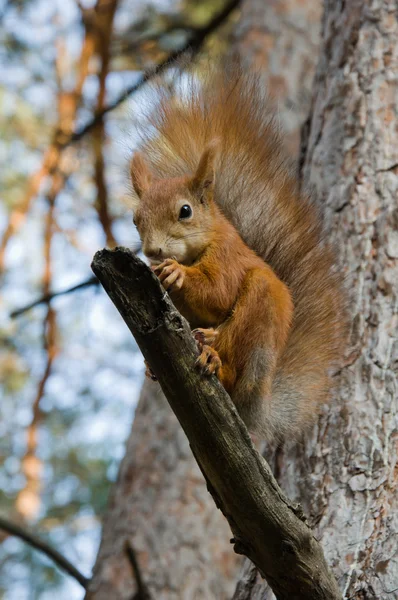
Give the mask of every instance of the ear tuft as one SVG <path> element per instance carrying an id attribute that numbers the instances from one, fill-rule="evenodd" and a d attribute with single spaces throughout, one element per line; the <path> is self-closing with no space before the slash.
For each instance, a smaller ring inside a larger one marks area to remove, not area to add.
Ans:
<path id="1" fill-rule="evenodd" d="M 152 175 L 146 162 L 143 157 L 141 153 L 137 152 L 133 156 L 130 165 L 130 172 L 132 183 L 134 190 L 139 198 L 141 198 L 143 193 L 148 190 L 151 184 L 152 180 Z"/>
<path id="2" fill-rule="evenodd" d="M 215 165 L 219 150 L 220 143 L 218 139 L 213 139 L 205 148 L 200 159 L 197 170 L 191 182 L 191 190 L 203 200 L 206 192 L 213 189 L 215 178 Z"/>
<path id="3" fill-rule="evenodd" d="M 134 214 L 140 205 L 140 199 L 136 193 L 129 198 L 129 206 L 132 210 Z"/>

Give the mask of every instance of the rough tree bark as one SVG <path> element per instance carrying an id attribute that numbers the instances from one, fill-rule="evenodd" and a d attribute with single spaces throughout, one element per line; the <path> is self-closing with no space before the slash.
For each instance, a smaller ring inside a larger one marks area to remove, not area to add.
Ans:
<path id="1" fill-rule="evenodd" d="M 340 251 L 342 267 L 346 272 L 352 311 L 352 329 L 349 349 L 344 366 L 336 378 L 336 392 L 332 401 L 312 433 L 301 445 L 285 449 L 279 460 L 279 483 L 291 498 L 300 499 L 322 542 L 328 561 L 333 567 L 345 598 L 352 600 L 386 600 L 398 597 L 398 498 L 396 490 L 398 474 L 397 366 L 398 362 L 397 319 L 398 297 L 398 144 L 398 8 L 395 0 L 327 0 L 323 22 L 323 43 L 315 83 L 310 120 L 304 137 L 303 158 L 303 180 L 312 187 L 323 210 L 331 235 Z M 235 600 L 273 598 L 252 568 L 248 568 L 235 594 Z"/>
<path id="2" fill-rule="evenodd" d="M 238 573 L 236 555 L 231 551 L 229 527 L 209 496 L 202 476 L 196 464 L 186 438 L 157 384 L 145 382 L 137 409 L 132 430 L 104 522 L 101 544 L 87 598 L 91 600 L 104 600 L 110 597 L 115 600 L 129 600 L 135 588 L 130 566 L 123 548 L 124 535 L 128 535 L 137 553 L 145 580 L 155 598 L 171 600 L 190 599 L 222 600 L 231 597 Z M 281 79 L 270 79 L 268 87 L 278 88 L 277 100 L 281 122 L 289 128 L 292 152 L 297 149 L 300 127 L 308 112 L 311 84 L 316 62 L 321 0 L 304 3 L 300 0 L 275 0 L 265 3 L 260 0 L 246 0 L 243 4 L 243 12 L 236 29 L 236 43 L 241 49 L 241 55 L 252 52 L 252 38 L 256 45 L 259 68 Z M 299 65 L 300 73 L 293 81 L 289 73 Z"/>
<path id="3" fill-rule="evenodd" d="M 87 599 L 130 599 L 136 586 L 124 548 L 125 538 L 129 538 L 137 554 L 144 579 L 154 598 L 186 599 L 225 598 L 234 582 L 236 560 L 229 543 L 230 531 L 222 515 L 217 511 L 204 483 L 202 475 L 194 460 L 186 437 L 156 382 L 145 382 L 137 409 L 133 427 L 108 509 L 103 531 L 101 547 Z"/>

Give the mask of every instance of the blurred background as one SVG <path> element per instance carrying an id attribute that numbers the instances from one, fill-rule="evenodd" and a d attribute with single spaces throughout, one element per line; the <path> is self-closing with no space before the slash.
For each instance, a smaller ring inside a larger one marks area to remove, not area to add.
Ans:
<path id="1" fill-rule="evenodd" d="M 85 573 L 90 574 L 99 544 L 100 520 L 125 446 L 143 377 L 143 361 L 129 332 L 104 293 L 93 282 L 89 264 L 96 249 L 117 244 L 135 247 L 137 240 L 128 199 L 127 160 L 134 145 L 136 110 L 145 100 L 139 93 L 123 94 L 141 79 L 142 73 L 181 49 L 223 8 L 226 2 L 107 0 L 90 1 L 66 0 L 4 0 L 0 2 L 0 262 L 1 291 L 0 310 L 0 499 L 1 514 L 22 525 L 32 526 Z M 63 575 L 49 560 L 17 538 L 0 531 L 0 598 L 19 599 L 82 598 L 82 589 L 74 580 Z M 223 50 L 230 26 L 228 22 L 205 40 L 205 49 L 215 56 Z M 78 140 L 70 142 L 71 132 L 84 131 Z M 23 310 L 43 296 L 48 299 Z M 103 108 L 114 105 L 112 109 L 102 117 Z"/>

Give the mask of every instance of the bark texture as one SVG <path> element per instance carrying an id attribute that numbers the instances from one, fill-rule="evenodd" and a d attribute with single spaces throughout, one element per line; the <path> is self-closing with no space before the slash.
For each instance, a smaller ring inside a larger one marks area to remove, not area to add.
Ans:
<path id="1" fill-rule="evenodd" d="M 111 495 L 110 504 L 104 520 L 101 544 L 87 598 L 98 600 L 108 599 L 121 600 L 129 599 L 136 588 L 128 561 L 123 548 L 123 534 L 129 537 L 138 556 L 145 581 L 154 597 L 167 600 L 193 599 L 220 600 L 231 598 L 239 570 L 240 559 L 231 551 L 229 527 L 207 491 L 203 477 L 195 462 L 186 437 L 157 384 L 147 381 L 144 385 L 118 478 Z M 246 0 L 236 28 L 236 43 L 241 47 L 241 54 L 251 60 L 252 38 L 256 43 L 256 52 L 262 54 L 258 65 L 268 80 L 268 73 L 276 77 L 280 69 L 280 80 L 273 79 L 269 82 L 276 91 L 280 121 L 288 127 L 291 152 L 297 151 L 300 127 L 308 112 L 311 86 L 317 55 L 321 0 L 304 3 L 300 0 L 275 0 L 265 3 L 261 0 Z M 292 80 L 291 74 L 297 67 L 301 74 Z"/>
<path id="2" fill-rule="evenodd" d="M 268 465 L 254 447 L 247 430 L 234 405 L 217 378 L 202 375 L 196 365 L 199 352 L 187 322 L 178 312 L 156 277 L 148 267 L 126 248 L 117 248 L 113 251 L 105 250 L 96 253 L 91 266 L 134 336 L 189 440 L 192 451 L 207 482 L 207 487 L 215 502 L 229 522 L 233 535 L 234 551 L 249 557 L 265 577 L 280 600 L 339 600 L 340 593 L 326 563 L 320 546 L 306 523 L 300 507 L 290 503 L 278 486 Z"/>
<path id="3" fill-rule="evenodd" d="M 136 412 L 132 431 L 127 444 L 126 452 L 111 498 L 104 525 L 101 546 L 94 573 L 86 598 L 98 600 L 119 599 L 130 600 L 136 587 L 124 548 L 126 538 L 130 540 L 138 558 L 143 577 L 154 599 L 193 599 L 226 598 L 231 596 L 236 576 L 236 558 L 231 548 L 229 527 L 221 513 L 215 509 L 213 501 L 207 490 L 201 473 L 194 459 L 187 439 L 157 383 L 148 381 L 144 385 Z"/>
<path id="4" fill-rule="evenodd" d="M 303 179 L 312 188 L 324 212 L 327 225 L 340 251 L 342 267 L 346 272 L 352 315 L 351 339 L 344 366 L 336 378 L 336 394 L 312 433 L 301 445 L 285 449 L 278 457 L 279 482 L 289 497 L 300 500 L 323 545 L 328 562 L 332 565 L 344 597 L 351 600 L 386 600 L 398 597 L 398 498 L 396 490 L 398 471 L 397 369 L 398 359 L 397 320 L 398 294 L 398 144 L 398 8 L 395 0 L 327 0 L 323 22 L 323 44 L 316 77 L 311 115 L 304 141 Z M 250 566 L 246 566 L 245 575 L 239 583 L 234 599 L 273 598 Z"/>
<path id="5" fill-rule="evenodd" d="M 235 29 L 234 37 L 233 52 L 238 52 L 244 63 L 250 68 L 254 67 L 263 74 L 265 89 L 273 102 L 286 137 L 287 148 L 294 157 L 298 154 L 302 124 L 307 117 L 311 100 L 313 77 L 318 56 L 322 7 L 322 0 L 304 1 L 300 0 L 247 0 L 242 4 L 242 16 Z"/>

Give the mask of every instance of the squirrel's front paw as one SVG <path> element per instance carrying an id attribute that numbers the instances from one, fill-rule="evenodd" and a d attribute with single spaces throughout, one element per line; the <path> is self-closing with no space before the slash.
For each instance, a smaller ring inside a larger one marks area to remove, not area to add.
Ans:
<path id="1" fill-rule="evenodd" d="M 180 290 L 183 284 L 185 276 L 185 271 L 183 266 L 173 259 L 166 259 L 164 262 L 152 269 L 161 282 L 165 290 L 170 291 Z"/>
<path id="2" fill-rule="evenodd" d="M 201 353 L 205 345 L 209 346 L 213 346 L 216 339 L 218 335 L 218 331 L 213 328 L 198 328 L 194 330 L 193 329 L 192 334 L 197 344 L 199 350 Z"/>
<path id="3" fill-rule="evenodd" d="M 196 364 L 205 375 L 210 375 L 214 373 L 217 375 L 222 363 L 217 351 L 207 345 L 204 345 L 201 353 L 196 362 Z"/>

